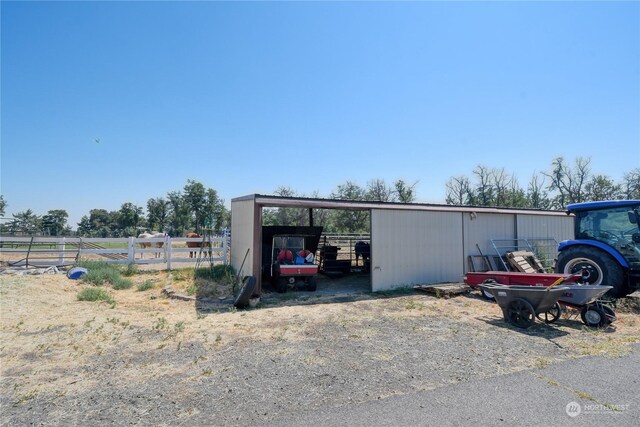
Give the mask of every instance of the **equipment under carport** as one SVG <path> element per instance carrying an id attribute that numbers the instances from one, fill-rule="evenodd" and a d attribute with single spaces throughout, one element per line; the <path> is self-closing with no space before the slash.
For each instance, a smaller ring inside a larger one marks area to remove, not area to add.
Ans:
<path id="1" fill-rule="evenodd" d="M 328 245 L 320 247 L 319 254 L 319 261 L 320 271 L 329 276 L 336 276 L 350 273 L 351 269 L 351 259 L 345 260 L 338 260 L 337 257 L 338 252 L 341 248 L 336 246 Z"/>
<path id="2" fill-rule="evenodd" d="M 322 231 L 322 227 L 290 226 L 263 226 L 262 239 L 263 248 L 262 257 L 262 276 L 269 281 L 274 289 L 281 293 L 291 289 L 312 291 L 316 291 L 316 276 L 318 272 L 318 266 L 315 262 L 315 256 Z"/>

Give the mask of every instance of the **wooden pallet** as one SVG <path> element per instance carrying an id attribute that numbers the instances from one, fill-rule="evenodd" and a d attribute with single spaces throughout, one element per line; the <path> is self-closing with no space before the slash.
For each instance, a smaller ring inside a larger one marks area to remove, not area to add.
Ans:
<path id="1" fill-rule="evenodd" d="M 456 283 L 454 284 L 426 285 L 418 285 L 414 286 L 415 290 L 432 294 L 439 298 L 448 298 L 463 294 L 469 293 L 471 289 L 468 285 Z"/>
<path id="2" fill-rule="evenodd" d="M 535 273 L 544 272 L 544 268 L 541 263 L 537 258 L 534 253 L 527 251 L 515 251 L 513 252 L 507 252 L 505 255 L 509 264 L 519 272 L 530 273 Z"/>

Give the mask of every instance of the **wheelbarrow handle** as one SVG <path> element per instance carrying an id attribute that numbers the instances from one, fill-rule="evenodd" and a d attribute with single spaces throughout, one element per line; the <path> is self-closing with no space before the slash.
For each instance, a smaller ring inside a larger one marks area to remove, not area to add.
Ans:
<path id="1" fill-rule="evenodd" d="M 549 286 L 545 289 L 548 291 L 552 288 L 564 282 L 565 278 L 563 277 L 561 278 L 560 278 L 555 281 Z"/>

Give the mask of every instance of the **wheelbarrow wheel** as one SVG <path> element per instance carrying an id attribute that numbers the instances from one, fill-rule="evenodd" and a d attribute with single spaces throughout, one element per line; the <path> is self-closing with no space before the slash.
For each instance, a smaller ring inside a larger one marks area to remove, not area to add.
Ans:
<path id="1" fill-rule="evenodd" d="M 607 318 L 606 313 L 602 308 L 596 305 L 587 305 L 582 308 L 581 313 L 581 318 L 584 324 L 590 327 L 597 328 L 605 326 L 610 323 Z"/>
<path id="2" fill-rule="evenodd" d="M 481 288 L 481 290 L 480 291 L 483 298 L 490 301 L 495 301 L 495 298 L 491 292 L 486 291 L 486 290 Z"/>
<path id="3" fill-rule="evenodd" d="M 480 292 L 483 298 L 490 301 L 495 301 L 495 299 L 494 295 L 490 292 L 482 288 L 480 288 Z M 494 280 L 490 279 L 483 281 L 483 284 L 496 284 L 498 283 Z"/>
<path id="4" fill-rule="evenodd" d="M 506 320 L 520 328 L 528 328 L 535 323 L 535 311 L 529 302 L 521 298 L 516 298 L 508 304 L 506 312 L 507 318 Z"/>
<path id="5" fill-rule="evenodd" d="M 557 301 L 547 312 L 541 313 L 536 314 L 536 316 L 539 320 L 543 321 L 548 324 L 556 322 L 560 317 L 562 313 L 562 308 Z"/>
<path id="6" fill-rule="evenodd" d="M 604 304 L 600 306 L 605 313 L 605 317 L 606 325 L 608 325 L 612 323 L 616 318 L 615 312 L 612 308 Z"/>

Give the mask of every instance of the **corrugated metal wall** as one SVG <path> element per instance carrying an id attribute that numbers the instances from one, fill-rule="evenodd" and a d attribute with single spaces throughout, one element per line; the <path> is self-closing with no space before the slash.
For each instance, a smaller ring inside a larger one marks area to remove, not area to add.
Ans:
<path id="1" fill-rule="evenodd" d="M 517 221 L 518 238 L 524 239 L 535 238 L 553 238 L 560 241 L 574 238 L 574 217 L 568 215 L 564 217 L 556 216 L 552 217 L 537 215 L 529 215 L 517 214 Z"/>
<path id="2" fill-rule="evenodd" d="M 515 215 L 510 214 L 477 213 L 463 213 L 464 241 L 464 256 L 473 255 L 480 255 L 476 245 L 477 243 L 484 255 L 496 254 L 490 242 L 491 239 L 513 239 L 515 236 Z"/>
<path id="3" fill-rule="evenodd" d="M 464 255 L 462 249 L 462 213 L 386 210 L 373 209 L 371 213 L 371 232 L 372 236 L 371 259 L 371 271 L 372 291 L 379 291 L 418 284 L 437 283 L 462 280 L 464 264 Z"/>
<path id="4" fill-rule="evenodd" d="M 447 282 L 461 282 L 467 266 L 466 261 L 468 255 L 479 255 L 477 244 L 485 255 L 494 255 L 495 251 L 491 244 L 491 239 L 552 239 L 561 240 L 573 238 L 573 217 L 552 215 L 539 215 L 463 212 L 457 213 L 443 212 L 381 210 L 373 209 L 371 217 L 372 252 L 371 265 L 372 291 L 378 291 L 419 284 L 429 284 Z"/>
<path id="5" fill-rule="evenodd" d="M 253 251 L 257 249 L 254 246 L 254 216 L 255 202 L 252 200 L 243 200 L 241 201 L 232 201 L 231 206 L 232 213 L 231 236 L 231 264 L 237 271 L 240 267 L 246 254 L 247 249 L 251 248 L 251 253 L 246 258 L 241 275 L 253 275 Z"/>

